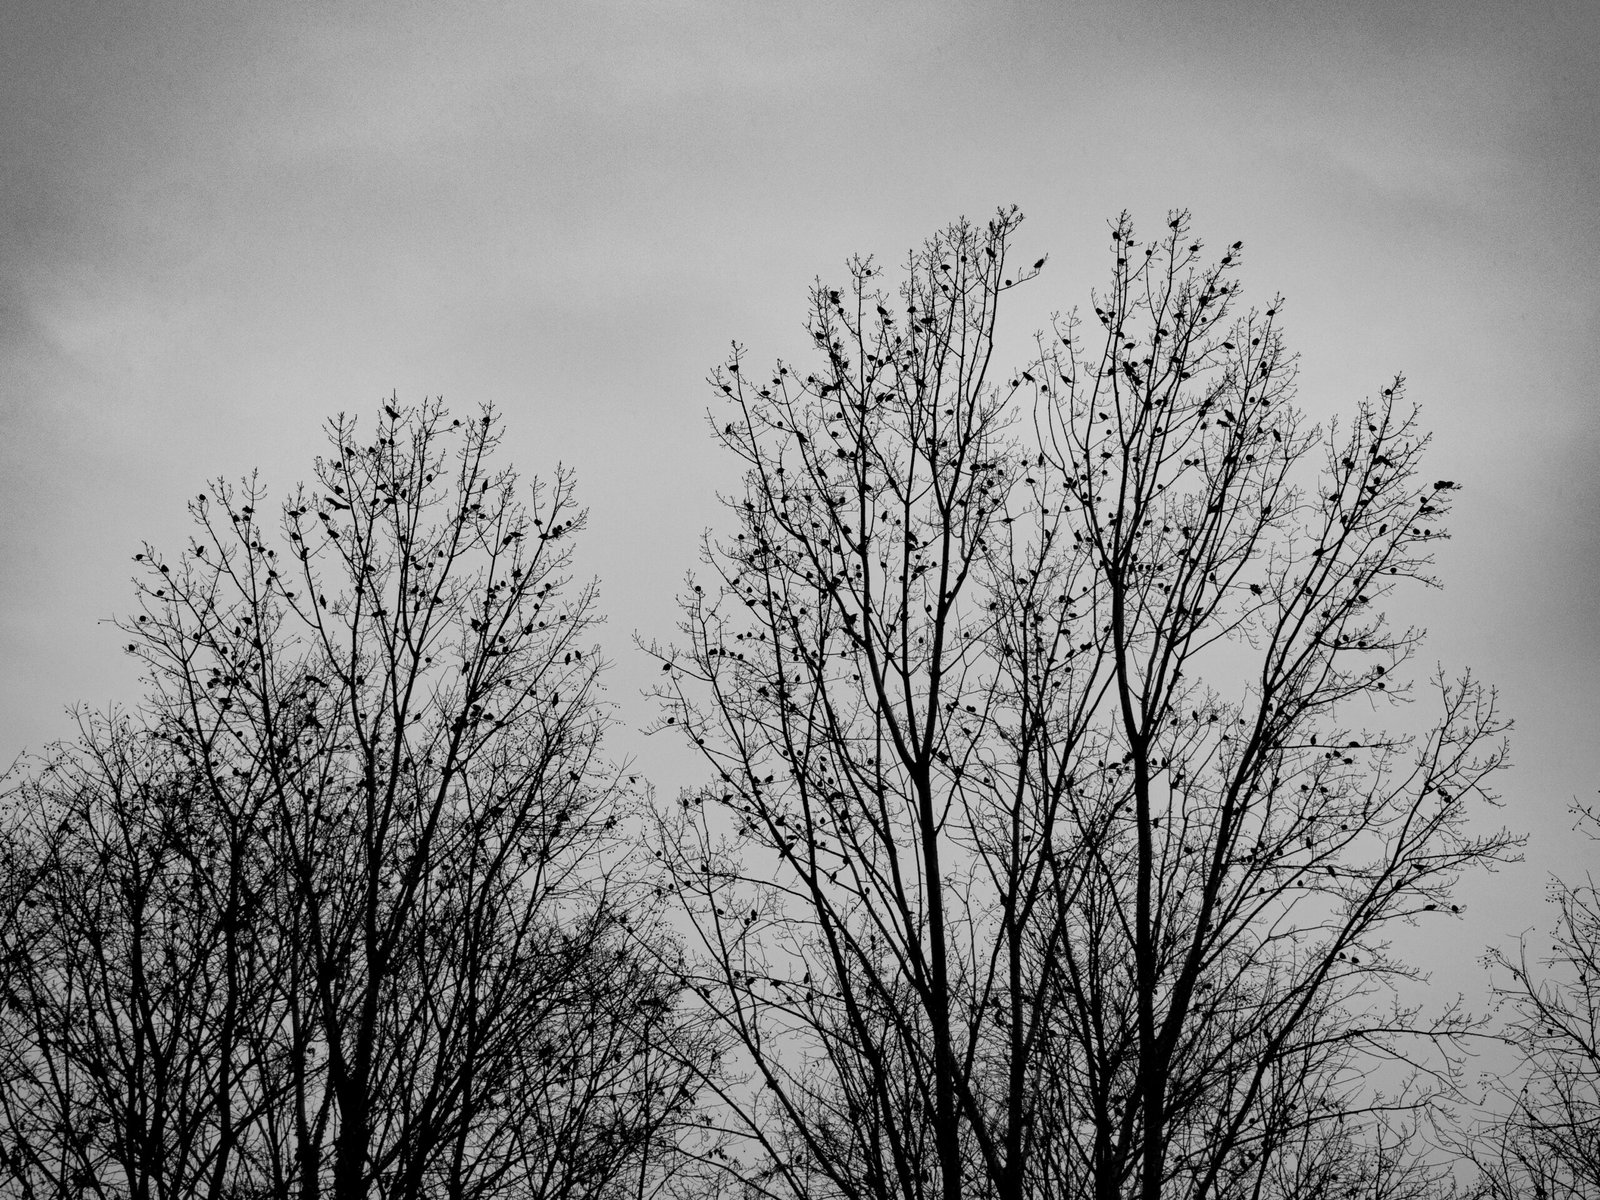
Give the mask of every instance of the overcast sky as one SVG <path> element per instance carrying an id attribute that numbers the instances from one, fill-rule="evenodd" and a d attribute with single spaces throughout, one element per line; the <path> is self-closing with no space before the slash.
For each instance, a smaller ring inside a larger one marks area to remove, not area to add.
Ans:
<path id="1" fill-rule="evenodd" d="M 1439 569 L 1447 587 L 1415 608 L 1434 631 L 1423 657 L 1494 680 L 1517 723 L 1505 821 L 1534 835 L 1527 866 L 1469 890 L 1472 914 L 1446 949 L 1461 961 L 1537 922 L 1544 873 L 1596 858 L 1566 836 L 1565 805 L 1600 789 L 1600 339 L 1599 7 L 1592 0 L 994 3 L 757 2 L 174 4 L 0 1 L 0 762 L 70 731 L 66 706 L 134 700 L 139 686 L 105 618 L 131 607 L 130 557 L 142 540 L 181 545 L 185 502 L 211 477 L 259 469 L 275 489 L 308 477 L 323 418 L 341 408 L 370 415 L 382 396 L 501 406 L 511 459 L 527 474 L 574 466 L 592 514 L 581 567 L 603 581 L 621 752 L 638 754 L 675 791 L 681 762 L 641 743 L 643 666 L 629 637 L 671 636 L 674 595 L 734 473 L 705 436 L 706 373 L 736 337 L 757 361 L 802 356 L 805 287 L 858 251 L 893 260 L 950 219 L 1020 204 L 1024 260 L 1049 252 L 1047 273 L 1019 301 L 1009 333 L 1020 342 L 1054 310 L 1081 305 L 1106 274 L 1106 220 L 1125 208 L 1148 230 L 1184 206 L 1210 245 L 1243 239 L 1247 301 L 1283 292 L 1305 408 L 1325 417 L 1405 372 L 1436 436 L 1429 469 L 1464 485 Z"/>

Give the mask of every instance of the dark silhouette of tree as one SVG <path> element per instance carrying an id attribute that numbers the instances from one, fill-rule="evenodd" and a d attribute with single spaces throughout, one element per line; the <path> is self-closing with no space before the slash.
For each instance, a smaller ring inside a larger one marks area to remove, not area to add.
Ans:
<path id="1" fill-rule="evenodd" d="M 199 780 L 172 776 L 168 748 L 122 722 L 85 719 L 81 753 L 61 755 L 11 794 L 5 832 L 3 1009 L 0 1013 L 0 1130 L 12 1191 L 25 1195 L 124 1195 L 132 1197 L 226 1194 L 238 1159 L 256 1152 L 248 1131 L 281 1099 L 272 1088 L 271 1046 L 259 1036 L 271 1023 L 273 976 L 280 959 L 274 937 L 255 923 L 264 854 L 249 838 L 248 814 L 216 806 Z"/>
<path id="2" fill-rule="evenodd" d="M 640 1192 L 660 1183 L 662 1155 L 690 1106 L 694 1035 L 675 1019 L 676 986 L 635 949 L 638 936 L 669 946 L 625 879 L 631 790 L 601 750 L 609 712 L 598 696 L 595 588 L 569 583 L 570 543 L 584 523 L 566 473 L 520 497 L 514 473 L 491 466 L 500 435 L 491 411 L 465 423 L 433 404 L 403 411 L 389 404 L 367 439 L 343 416 L 327 426 L 331 452 L 281 507 L 274 538 L 261 486 L 218 483 L 190 505 L 197 532 L 178 558 L 141 552 L 140 612 L 120 624 L 149 670 L 149 696 L 137 717 L 85 723 L 83 741 L 12 791 L 7 828 L 5 1147 L 15 1192 L 40 1196 L 564 1197 Z"/>
<path id="3" fill-rule="evenodd" d="M 1485 1192 L 1497 1200 L 1532 1196 L 1540 1200 L 1589 1200 L 1600 1195 L 1600 894 L 1591 875 L 1577 885 L 1554 879 L 1549 890 L 1557 913 L 1549 954 L 1531 959 L 1525 938 L 1515 956 L 1493 949 L 1487 959 L 1498 975 L 1497 995 L 1512 1013 L 1504 1032 L 1520 1061 L 1518 1070 L 1498 1081 L 1496 1098 L 1504 1110 L 1468 1147 L 1480 1171 Z M 1600 813 L 1590 806 L 1575 809 L 1579 828 L 1590 838 L 1600 842 Z"/>
<path id="4" fill-rule="evenodd" d="M 1394 924 L 1448 918 L 1459 872 L 1509 855 L 1512 837 L 1469 832 L 1465 817 L 1504 758 L 1493 695 L 1470 678 L 1433 680 L 1436 721 L 1416 736 L 1357 726 L 1411 695 L 1405 672 L 1421 634 L 1389 628 L 1376 606 L 1401 581 L 1422 581 L 1455 485 L 1418 485 L 1423 438 L 1396 382 L 1324 435 L 1292 407 L 1295 371 L 1273 306 L 1236 315 L 1237 243 L 1207 266 L 1180 213 L 1155 243 L 1138 243 L 1126 218 L 1112 226 L 1113 274 L 1089 321 L 1059 320 L 1026 369 L 998 375 L 992 361 L 1001 299 L 1044 267 L 1011 264 L 1014 209 L 981 226 L 955 224 L 911 256 L 896 298 L 879 291 L 880 268 L 857 259 L 848 286 L 813 290 L 809 326 L 816 363 L 753 371 L 739 347 L 711 380 L 726 402 L 713 433 L 746 470 L 730 533 L 704 547 L 710 579 L 684 596 L 684 645 L 659 648 L 664 724 L 683 730 L 713 774 L 663 819 L 660 852 L 699 947 L 689 977 L 703 1007 L 736 1041 L 745 1070 L 714 1082 L 743 1149 L 725 1166 L 759 1194 L 867 1200 L 1065 1195 L 1171 1197 L 1408 1194 L 1428 1177 L 1391 1139 L 1456 1061 L 1424 1053 L 1475 1027 L 1458 1009 L 1427 1015 L 1403 998 L 1416 972 L 1389 949 Z"/>

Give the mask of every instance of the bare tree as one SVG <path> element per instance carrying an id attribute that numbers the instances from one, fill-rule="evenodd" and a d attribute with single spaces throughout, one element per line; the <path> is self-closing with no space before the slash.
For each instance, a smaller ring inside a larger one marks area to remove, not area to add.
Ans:
<path id="1" fill-rule="evenodd" d="M 856 260 L 848 287 L 814 289 L 809 326 L 818 365 L 752 372 L 739 348 L 712 380 L 729 407 L 712 428 L 746 469 L 745 491 L 728 502 L 736 529 L 704 550 L 711 579 L 685 596 L 684 647 L 659 649 L 666 716 L 704 755 L 716 782 L 685 794 L 662 830 L 662 852 L 700 946 L 697 995 L 740 1045 L 748 1082 L 720 1084 L 731 1126 L 752 1146 L 736 1169 L 748 1185 L 778 1196 L 915 1197 L 1326 1195 L 1315 1143 L 1412 1109 L 1453 1062 L 1416 1055 L 1473 1027 L 1459 1010 L 1425 1016 L 1401 998 L 1414 970 L 1388 950 L 1394 923 L 1449 916 L 1449 889 L 1463 869 L 1505 858 L 1514 839 L 1468 831 L 1465 814 L 1503 760 L 1493 696 L 1473 680 L 1435 679 L 1437 722 L 1416 737 L 1351 726 L 1410 695 L 1404 672 L 1421 634 L 1390 629 L 1374 606 L 1401 581 L 1422 581 L 1454 484 L 1417 485 L 1423 439 L 1395 384 L 1324 436 L 1292 408 L 1294 373 L 1273 306 L 1235 317 L 1237 243 L 1207 267 L 1181 213 L 1154 244 L 1137 243 L 1125 218 L 1112 227 L 1114 271 L 1087 333 L 1075 317 L 1058 321 L 1028 368 L 996 377 L 992 363 L 1000 300 L 1043 268 L 1010 265 L 1014 209 L 979 227 L 958 223 L 911 256 L 896 299 L 879 291 L 880 268 Z M 1386 1091 L 1371 1086 L 1374 1057 L 1406 1068 Z"/>
<path id="2" fill-rule="evenodd" d="M 1504 1033 L 1519 1059 L 1518 1070 L 1501 1080 L 1496 1096 L 1503 1113 L 1478 1134 L 1469 1147 L 1488 1194 L 1496 1198 L 1535 1197 L 1539 1200 L 1589 1200 L 1600 1195 L 1600 894 L 1591 875 L 1577 885 L 1553 879 L 1550 890 L 1557 913 L 1549 954 L 1531 958 L 1525 938 L 1514 956 L 1499 950 L 1490 951 L 1488 963 L 1498 973 L 1497 992 L 1512 1014 Z M 1578 828 L 1600 843 L 1600 815 L 1593 807 L 1577 807 Z"/>
<path id="3" fill-rule="evenodd" d="M 343 416 L 328 425 L 330 453 L 280 509 L 277 539 L 268 530 L 264 489 L 218 483 L 191 504 L 197 533 L 175 561 L 142 552 L 141 611 L 121 625 L 149 669 L 150 691 L 135 737 L 87 736 L 73 771 L 34 788 L 36 815 L 74 804 L 103 839 L 137 842 L 124 870 L 96 885 L 145 903 L 147 876 L 164 890 L 159 969 L 132 900 L 113 924 L 122 940 L 99 964 L 58 935 L 59 964 L 17 960 L 29 987 L 65 994 L 51 1020 L 81 1012 L 135 1044 L 182 1033 L 170 1056 L 193 1074 L 193 1097 L 128 1064 L 110 1076 L 130 1105 L 164 1111 L 181 1094 L 189 1169 L 181 1175 L 145 1114 L 109 1114 L 103 1132 L 58 1105 L 34 1158 L 71 1158 L 80 1176 L 25 1174 L 23 1187 L 54 1196 L 70 1185 L 155 1195 L 562 1197 L 636 1188 L 689 1104 L 673 985 L 634 951 L 634 892 L 625 882 L 628 782 L 602 755 L 609 710 L 600 698 L 594 585 L 573 587 L 566 576 L 572 538 L 584 523 L 566 473 L 520 497 L 515 474 L 491 465 L 500 434 L 491 411 L 465 423 L 433 404 L 403 411 L 389 404 L 368 438 Z M 16 837 L 28 869 L 18 912 L 48 891 L 70 911 L 75 884 L 108 864 L 64 824 L 55 843 Z M 150 1016 L 144 991 L 98 980 L 141 969 L 149 992 L 181 1017 Z M 39 1072 L 57 1043 L 23 1036 L 18 1062 Z M 678 1057 L 650 1053 L 670 1041 Z"/>
<path id="4" fill-rule="evenodd" d="M 279 960 L 271 933 L 256 924 L 254 901 L 264 869 L 263 846 L 252 842 L 248 813 L 216 809 L 200 779 L 172 775 L 168 748 L 124 722 L 85 719 L 81 752 L 60 755 L 13 792 L 5 830 L 4 965 L 0 971 L 0 1145 L 5 1146 L 8 1182 L 22 1194 L 157 1197 L 226 1194 L 258 1149 L 252 1127 L 284 1098 L 272 1089 L 271 1046 L 257 1035 L 270 1021 L 272 978 Z"/>

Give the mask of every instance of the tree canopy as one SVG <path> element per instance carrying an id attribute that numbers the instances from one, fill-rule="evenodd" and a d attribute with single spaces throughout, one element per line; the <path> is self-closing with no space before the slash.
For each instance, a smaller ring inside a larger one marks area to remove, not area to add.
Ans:
<path id="1" fill-rule="evenodd" d="M 659 793 L 613 753 L 598 584 L 573 582 L 571 547 L 587 523 L 568 472 L 526 485 L 498 462 L 500 418 L 388 402 L 370 425 L 335 417 L 310 481 L 274 502 L 258 480 L 216 481 L 189 504 L 193 535 L 176 553 L 143 546 L 125 647 L 147 670 L 141 705 L 79 716 L 80 732 L 8 781 L 0 834 L 0 1194 L 22 1197 L 747 1198 L 767 1200 L 1192 1200 L 1444 1196 L 1465 1186 L 1423 1132 L 1462 1091 L 1464 1046 L 1494 1032 L 1519 1046 L 1526 1069 L 1491 1124 L 1461 1135 L 1483 1195 L 1594 1195 L 1594 888 L 1563 886 L 1552 962 L 1496 956 L 1509 1024 L 1427 997 L 1397 934 L 1458 921 L 1457 882 L 1514 857 L 1521 842 L 1494 817 L 1508 726 L 1493 691 L 1470 674 L 1417 671 L 1423 632 L 1385 617 L 1389 598 L 1438 586 L 1430 567 L 1459 485 L 1424 473 L 1428 435 L 1398 375 L 1321 427 L 1302 412 L 1281 297 L 1251 308 L 1240 297 L 1241 242 L 1209 254 L 1182 211 L 1145 239 L 1125 215 L 1110 224 L 1110 273 L 1087 307 L 1053 319 L 1020 367 L 996 361 L 1011 291 L 1040 285 L 1047 260 L 1017 255 L 1017 210 L 940 230 L 892 273 L 868 258 L 810 292 L 803 354 L 760 369 L 741 345 L 712 374 L 711 435 L 743 474 L 679 601 L 680 640 L 648 644 L 661 730 L 686 739 L 700 777 Z"/>

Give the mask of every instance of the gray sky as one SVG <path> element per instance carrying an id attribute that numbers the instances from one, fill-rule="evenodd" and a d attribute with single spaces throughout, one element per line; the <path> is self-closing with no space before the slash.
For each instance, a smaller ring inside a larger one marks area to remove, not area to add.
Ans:
<path id="1" fill-rule="evenodd" d="M 859 250 L 893 261 L 944 222 L 1016 202 L 1028 215 L 1019 248 L 1051 264 L 1019 302 L 1010 331 L 1019 343 L 1054 310 L 1080 305 L 1105 274 L 1105 221 L 1125 207 L 1150 230 L 1181 205 L 1210 244 L 1244 240 L 1247 300 L 1282 292 L 1306 408 L 1331 414 L 1403 370 L 1437 435 L 1430 468 L 1465 485 L 1439 569 L 1448 587 L 1415 609 L 1434 632 L 1424 655 L 1496 680 L 1517 725 L 1505 820 L 1534 834 L 1527 866 L 1468 892 L 1475 914 L 1439 952 L 1465 963 L 1487 943 L 1538 922 L 1543 872 L 1595 860 L 1564 835 L 1566 803 L 1600 789 L 1600 426 L 1600 262 L 1600 8 L 1590 0 L 1116 1 L 1059 4 L 663 2 L 175 4 L 0 1 L 0 762 L 70 731 L 65 706 L 135 698 L 138 684 L 105 617 L 131 606 L 129 557 L 142 539 L 178 545 L 185 501 L 209 478 L 259 468 L 278 490 L 308 476 L 324 417 L 341 408 L 367 415 L 388 394 L 504 409 L 510 459 L 528 474 L 572 464 L 592 513 L 581 566 L 603 580 L 615 696 L 629 725 L 616 739 L 675 789 L 683 761 L 641 742 L 643 667 L 628 635 L 671 636 L 674 594 L 733 474 L 705 437 L 706 373 L 737 337 L 758 361 L 801 354 L 804 288 Z"/>

